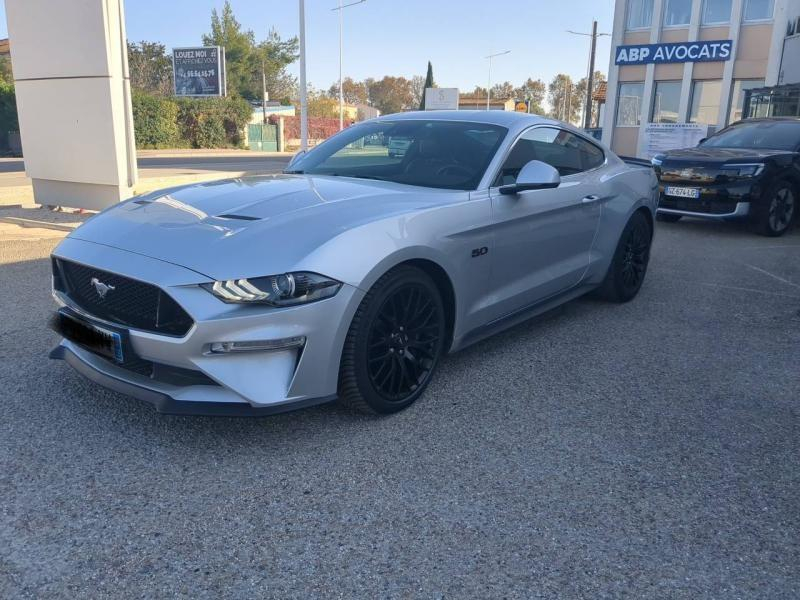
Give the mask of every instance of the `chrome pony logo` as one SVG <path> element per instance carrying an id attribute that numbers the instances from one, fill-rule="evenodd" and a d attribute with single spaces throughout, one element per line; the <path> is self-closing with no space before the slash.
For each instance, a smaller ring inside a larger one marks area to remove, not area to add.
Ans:
<path id="1" fill-rule="evenodd" d="M 100 281 L 94 276 L 90 281 L 90 283 L 95 289 L 98 295 L 101 300 L 105 299 L 108 292 L 115 290 L 115 286 L 108 285 Z"/>

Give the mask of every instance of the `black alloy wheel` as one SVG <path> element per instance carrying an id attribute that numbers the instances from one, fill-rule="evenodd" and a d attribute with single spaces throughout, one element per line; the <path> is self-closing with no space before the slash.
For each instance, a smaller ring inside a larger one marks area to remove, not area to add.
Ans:
<path id="1" fill-rule="evenodd" d="M 419 397 L 431 379 L 443 351 L 445 340 L 445 312 L 437 287 L 427 274 L 414 267 L 402 266 L 384 275 L 367 293 L 355 315 L 345 343 L 340 371 L 339 395 L 341 400 L 357 408 L 380 413 L 392 413 L 407 407 Z"/>
<path id="2" fill-rule="evenodd" d="M 649 261 L 652 236 L 652 229 L 648 220 L 642 212 L 638 211 L 631 216 L 622 233 L 605 279 L 598 291 L 601 297 L 614 302 L 626 302 L 634 298 L 638 293 L 643 283 Z"/>
<path id="3" fill-rule="evenodd" d="M 798 200 L 794 188 L 787 181 L 778 181 L 766 192 L 764 204 L 757 217 L 756 226 L 758 233 L 771 237 L 776 237 L 784 234 L 789 228 L 795 216 Z"/>

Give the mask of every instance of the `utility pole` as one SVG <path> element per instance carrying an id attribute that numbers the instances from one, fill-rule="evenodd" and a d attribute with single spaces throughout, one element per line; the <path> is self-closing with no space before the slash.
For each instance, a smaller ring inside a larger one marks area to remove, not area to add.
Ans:
<path id="1" fill-rule="evenodd" d="M 299 84 L 300 90 L 301 143 L 301 150 L 306 151 L 308 147 L 308 114 L 307 95 L 306 72 L 305 24 L 305 0 L 299 0 L 299 43 L 300 65 L 300 80 Z"/>
<path id="2" fill-rule="evenodd" d="M 262 109 L 263 113 L 262 115 L 263 119 L 263 123 L 267 123 L 267 108 L 268 94 L 266 84 L 265 65 L 262 59 Z"/>
<path id="3" fill-rule="evenodd" d="M 511 53 L 510 49 L 502 52 L 497 53 L 484 57 L 489 60 L 488 73 L 487 96 L 486 107 L 486 111 L 490 110 L 491 83 L 491 77 L 492 59 L 499 56 Z"/>
<path id="4" fill-rule="evenodd" d="M 339 21 L 339 131 L 343 130 L 344 126 L 344 105 L 343 82 L 343 9 L 349 7 L 366 2 L 366 0 L 359 0 L 343 5 L 342 0 L 338 0 L 338 7 L 331 9 L 333 11 L 338 11 Z"/>
<path id="5" fill-rule="evenodd" d="M 567 32 L 571 34 L 586 36 L 591 38 L 590 50 L 589 71 L 587 75 L 587 91 L 584 115 L 584 128 L 590 128 L 592 119 L 592 107 L 593 103 L 592 98 L 594 79 L 595 68 L 596 46 L 597 38 L 603 36 L 611 35 L 606 33 L 597 33 L 597 20 L 593 21 L 591 34 L 568 30 Z"/>

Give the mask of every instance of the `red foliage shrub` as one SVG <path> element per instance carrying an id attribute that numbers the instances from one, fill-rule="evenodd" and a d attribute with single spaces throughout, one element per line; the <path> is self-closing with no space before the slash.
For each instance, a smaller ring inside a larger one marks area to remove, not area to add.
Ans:
<path id="1" fill-rule="evenodd" d="M 339 122 L 337 118 L 314 117 L 308 117 L 308 135 L 309 139 L 326 139 L 339 131 Z M 300 116 L 287 116 L 281 117 L 274 115 L 269 118 L 270 123 L 277 124 L 280 118 L 284 118 L 284 135 L 286 139 L 296 139 L 300 138 Z M 347 122 L 344 125 L 348 126 L 351 124 Z"/>

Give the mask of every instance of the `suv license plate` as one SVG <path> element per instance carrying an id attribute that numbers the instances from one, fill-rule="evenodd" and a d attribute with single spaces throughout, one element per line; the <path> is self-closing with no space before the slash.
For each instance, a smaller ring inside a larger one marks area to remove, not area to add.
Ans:
<path id="1" fill-rule="evenodd" d="M 669 196 L 685 198 L 698 199 L 700 196 L 700 188 L 689 188 L 683 187 L 667 186 L 665 189 L 665 195 Z"/>

